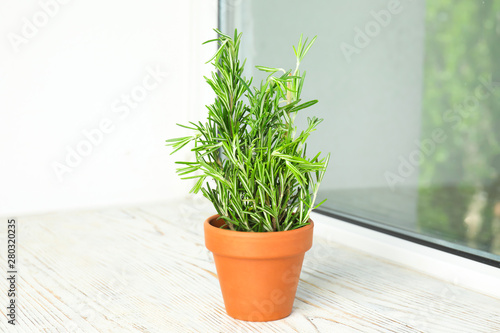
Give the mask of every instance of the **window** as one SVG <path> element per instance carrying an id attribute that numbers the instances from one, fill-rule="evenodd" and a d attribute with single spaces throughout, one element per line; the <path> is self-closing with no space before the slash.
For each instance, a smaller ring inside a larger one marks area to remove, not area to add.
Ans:
<path id="1" fill-rule="evenodd" d="M 292 45 L 296 44 L 301 33 L 308 37 L 319 36 L 301 67 L 308 72 L 303 93 L 304 99 L 319 99 L 318 104 L 297 117 L 297 127 L 303 126 L 310 111 L 325 120 L 311 137 L 310 154 L 315 151 L 332 152 L 332 159 L 318 199 L 329 198 L 320 211 L 359 224 L 482 261 L 500 267 L 500 2 L 491 0 L 480 1 L 367 1 L 254 1 L 220 1 L 220 26 L 223 31 L 230 32 L 236 27 L 243 32 L 242 54 L 247 58 L 247 74 L 259 78 L 264 76 L 254 69 L 255 65 L 290 68 L 294 66 Z"/>

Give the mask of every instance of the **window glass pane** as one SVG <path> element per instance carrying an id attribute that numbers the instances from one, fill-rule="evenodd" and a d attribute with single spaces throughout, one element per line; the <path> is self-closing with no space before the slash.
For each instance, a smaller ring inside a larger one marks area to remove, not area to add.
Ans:
<path id="1" fill-rule="evenodd" d="M 255 65 L 289 68 L 295 67 L 292 46 L 296 44 L 301 33 L 310 38 L 318 34 L 318 39 L 300 67 L 308 72 L 303 92 L 304 100 L 319 99 L 319 103 L 312 108 L 304 110 L 297 118 L 298 127 L 303 128 L 309 115 L 321 116 L 324 121 L 310 139 L 310 154 L 320 151 L 332 153 L 332 159 L 318 199 L 328 198 L 323 209 L 430 241 L 449 246 L 496 260 L 500 260 L 500 1 L 437 0 L 433 1 L 362 0 L 354 2 L 340 1 L 221 1 L 221 28 L 229 33 L 236 27 L 243 32 L 242 54 L 247 58 L 247 74 L 260 79 L 266 76 L 253 69 Z"/>

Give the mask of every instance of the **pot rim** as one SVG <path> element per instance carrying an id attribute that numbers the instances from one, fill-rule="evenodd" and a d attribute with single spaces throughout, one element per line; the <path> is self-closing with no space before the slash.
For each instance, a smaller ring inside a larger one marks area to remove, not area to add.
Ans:
<path id="1" fill-rule="evenodd" d="M 276 234 L 286 232 L 290 233 L 291 232 L 295 232 L 303 231 L 304 228 L 308 229 L 314 227 L 314 223 L 311 218 L 309 218 L 308 223 L 310 224 L 306 225 L 302 226 L 302 227 L 290 230 L 273 231 L 271 232 L 267 231 L 263 232 L 252 232 L 246 231 L 232 230 L 224 228 L 221 228 L 213 225 L 212 222 L 216 221 L 220 215 L 219 214 L 215 214 L 206 219 L 205 224 L 207 224 L 211 227 L 217 229 L 218 229 L 222 232 L 233 232 L 245 234 L 255 235 L 259 235 Z"/>
<path id="2" fill-rule="evenodd" d="M 259 258 L 261 259 L 293 256 L 304 253 L 310 249 L 312 245 L 314 222 L 309 218 L 309 224 L 300 228 L 283 232 L 247 232 L 222 229 L 212 225 L 212 222 L 220 216 L 216 214 L 206 219 L 204 225 L 206 247 L 215 254 L 233 257 Z"/>

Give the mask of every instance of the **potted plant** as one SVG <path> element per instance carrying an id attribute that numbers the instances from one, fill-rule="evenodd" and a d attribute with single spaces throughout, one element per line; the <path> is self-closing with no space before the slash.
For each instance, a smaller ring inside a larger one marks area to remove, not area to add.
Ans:
<path id="1" fill-rule="evenodd" d="M 268 321 L 284 318 L 291 313 L 305 252 L 312 246 L 313 224 L 309 217 L 313 207 L 318 189 L 328 164 L 329 156 L 321 158 L 320 153 L 309 159 L 306 154 L 306 140 L 322 120 L 315 117 L 308 118 L 308 126 L 299 133 L 293 123 L 297 112 L 315 104 L 317 100 L 302 102 L 300 98 L 305 76 L 299 69 L 299 65 L 317 37 L 309 43 L 301 37 L 295 51 L 296 67 L 293 71 L 276 68 L 257 66 L 259 70 L 270 73 L 257 87 L 252 87 L 252 79 L 243 78 L 244 63 L 239 60 L 240 35 L 236 30 L 233 38 L 216 30 L 218 37 L 205 43 L 218 41 L 219 46 L 214 56 L 209 60 L 216 69 L 210 78 L 204 78 L 216 94 L 214 103 L 207 106 L 208 115 L 205 123 L 199 122 L 181 126 L 193 131 L 191 136 L 167 140 L 167 144 L 173 147 L 173 153 L 190 143 L 194 143 L 192 150 L 195 160 L 178 162 L 182 166 L 176 170 L 185 179 L 197 179 L 191 191 L 196 193 L 201 190 L 206 198 L 212 202 L 218 214 L 208 218 L 204 225 L 206 246 L 213 254 L 227 313 L 234 318 L 251 321 Z"/>

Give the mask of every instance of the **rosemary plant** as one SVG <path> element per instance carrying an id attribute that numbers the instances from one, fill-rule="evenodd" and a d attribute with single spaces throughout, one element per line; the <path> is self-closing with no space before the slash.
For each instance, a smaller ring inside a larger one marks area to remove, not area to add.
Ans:
<path id="1" fill-rule="evenodd" d="M 208 106 L 207 122 L 191 122 L 187 125 L 178 125 L 193 131 L 193 135 L 169 140 L 166 144 L 173 147 L 173 153 L 192 142 L 195 162 L 175 162 L 181 165 L 176 172 L 185 179 L 198 179 L 190 192 L 201 192 L 210 200 L 227 227 L 232 230 L 253 232 L 266 232 L 292 230 L 308 224 L 310 212 L 325 201 L 313 207 L 318 190 L 328 164 L 330 154 L 320 159 L 321 152 L 312 158 L 306 156 L 306 140 L 322 120 L 315 117 L 308 118 L 308 128 L 298 133 L 293 123 L 297 112 L 315 104 L 317 100 L 301 103 L 300 97 L 306 72 L 299 72 L 300 63 L 315 41 L 315 36 L 308 44 L 307 39 L 303 42 L 301 36 L 297 47 L 293 47 L 296 58 L 296 67 L 293 71 L 276 68 L 257 66 L 259 70 L 268 72 L 269 76 L 257 87 L 251 87 L 252 79 L 247 80 L 243 75 L 244 65 L 238 58 L 241 35 L 236 30 L 233 38 L 216 30 L 218 38 L 206 42 L 218 42 L 220 46 L 210 61 L 215 68 L 211 78 L 204 77 L 217 96 L 214 103 Z M 214 180 L 211 185 L 206 178 Z"/>

